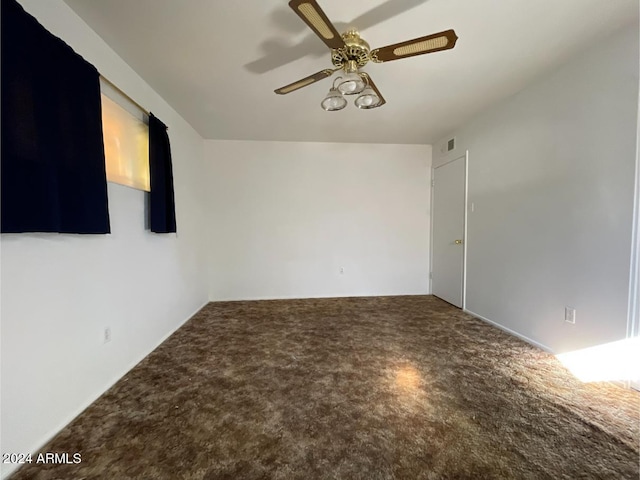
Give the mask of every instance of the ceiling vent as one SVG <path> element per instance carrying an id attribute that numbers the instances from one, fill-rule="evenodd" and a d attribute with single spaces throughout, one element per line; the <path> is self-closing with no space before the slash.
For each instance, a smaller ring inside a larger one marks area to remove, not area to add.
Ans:
<path id="1" fill-rule="evenodd" d="M 454 138 L 447 140 L 447 152 L 449 152 L 455 149 L 455 138 Z"/>

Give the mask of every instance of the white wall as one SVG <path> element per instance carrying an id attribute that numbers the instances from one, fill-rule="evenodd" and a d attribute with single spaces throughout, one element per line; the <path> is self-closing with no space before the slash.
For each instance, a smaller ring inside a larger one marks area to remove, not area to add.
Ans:
<path id="1" fill-rule="evenodd" d="M 558 353 L 626 338 L 626 330 L 638 106 L 638 32 L 635 26 L 624 30 L 577 56 L 558 70 L 545 76 L 518 94 L 498 104 L 434 146 L 434 166 L 469 149 L 469 200 L 476 208 L 468 217 L 467 309 L 516 332 Z M 458 147 L 451 155 L 443 155 L 439 149 L 450 136 L 456 136 Z M 564 306 L 577 308 L 577 320 L 575 326 L 564 322 Z"/>
<path id="2" fill-rule="evenodd" d="M 422 294 L 428 293 L 431 146 L 271 142 L 205 141 L 207 173 L 209 238 L 208 253 L 210 300 Z"/>
<path id="3" fill-rule="evenodd" d="M 112 184 L 108 188 L 112 234 L 107 236 L 42 234 L 2 235 L 1 344 L 2 375 L 1 384 L 1 452 L 30 452 L 39 447 L 160 343 L 162 339 L 178 327 L 207 301 L 206 278 L 204 270 L 201 191 L 203 139 L 177 114 L 61 0 L 19 0 L 48 30 L 64 40 L 108 78 L 153 112 L 168 125 L 173 155 L 177 211 L 178 235 L 156 235 L 144 230 L 144 197 L 142 192 Z M 112 342 L 101 343 L 104 326 L 112 328 Z M 5 477 L 13 468 L 2 464 L 2 473 Z"/>

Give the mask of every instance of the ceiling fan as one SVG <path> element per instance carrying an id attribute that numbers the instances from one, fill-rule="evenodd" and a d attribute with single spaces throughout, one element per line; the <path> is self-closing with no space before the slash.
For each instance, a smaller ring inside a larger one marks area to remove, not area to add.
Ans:
<path id="1" fill-rule="evenodd" d="M 321 105 L 326 111 L 337 111 L 345 107 L 347 102 L 343 95 L 359 95 L 354 103 L 358 108 L 365 109 L 377 108 L 385 104 L 385 100 L 369 75 L 359 70 L 369 62 L 380 63 L 450 49 L 454 47 L 458 38 L 453 29 L 372 50 L 367 42 L 361 38 L 357 30 L 349 30 L 340 35 L 315 0 L 290 0 L 289 5 L 295 12 L 331 50 L 331 59 L 335 68 L 326 69 L 275 90 L 276 94 L 284 95 L 300 89 L 332 75 L 339 70 L 344 70 L 344 75 L 336 78 L 333 85 Z"/>

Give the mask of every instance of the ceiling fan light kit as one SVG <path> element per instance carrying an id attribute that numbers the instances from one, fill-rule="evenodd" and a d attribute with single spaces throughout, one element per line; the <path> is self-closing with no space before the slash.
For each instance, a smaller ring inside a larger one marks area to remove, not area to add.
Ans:
<path id="1" fill-rule="evenodd" d="M 366 73 L 363 72 L 356 74 L 358 82 L 356 85 L 355 80 L 349 80 L 345 81 L 343 77 L 337 77 L 334 81 L 333 87 L 329 91 L 321 103 L 322 108 L 327 111 L 337 111 L 346 107 L 348 101 L 343 97 L 346 95 L 361 94 L 355 99 L 354 105 L 360 109 L 370 109 L 380 107 L 384 102 L 379 93 L 370 85 L 370 78 Z M 344 86 L 347 82 L 352 82 L 355 86 L 351 86 L 345 91 L 341 91 L 341 86 Z"/>
<path id="2" fill-rule="evenodd" d="M 322 108 L 327 111 L 335 111 L 344 109 L 347 103 L 343 95 L 359 95 L 354 102 L 359 109 L 370 109 L 379 107 L 385 104 L 385 100 L 369 75 L 358 70 L 369 62 L 380 63 L 436 52 L 453 48 L 458 38 L 453 29 L 372 50 L 356 30 L 350 30 L 340 35 L 315 0 L 290 0 L 289 5 L 298 15 L 331 50 L 331 60 L 335 68 L 323 70 L 293 83 L 275 90 L 276 94 L 285 95 L 331 76 L 338 70 L 344 70 L 344 75 L 335 79 L 334 85 L 321 103 Z"/>

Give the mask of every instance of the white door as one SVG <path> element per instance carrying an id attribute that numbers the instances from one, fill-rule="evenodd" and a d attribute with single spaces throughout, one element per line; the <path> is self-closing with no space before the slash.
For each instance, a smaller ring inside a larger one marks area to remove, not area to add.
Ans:
<path id="1" fill-rule="evenodd" d="M 463 306 L 464 231 L 465 225 L 465 156 L 457 159 L 434 169 L 433 196 L 432 237 L 432 294 L 460 308 Z"/>

